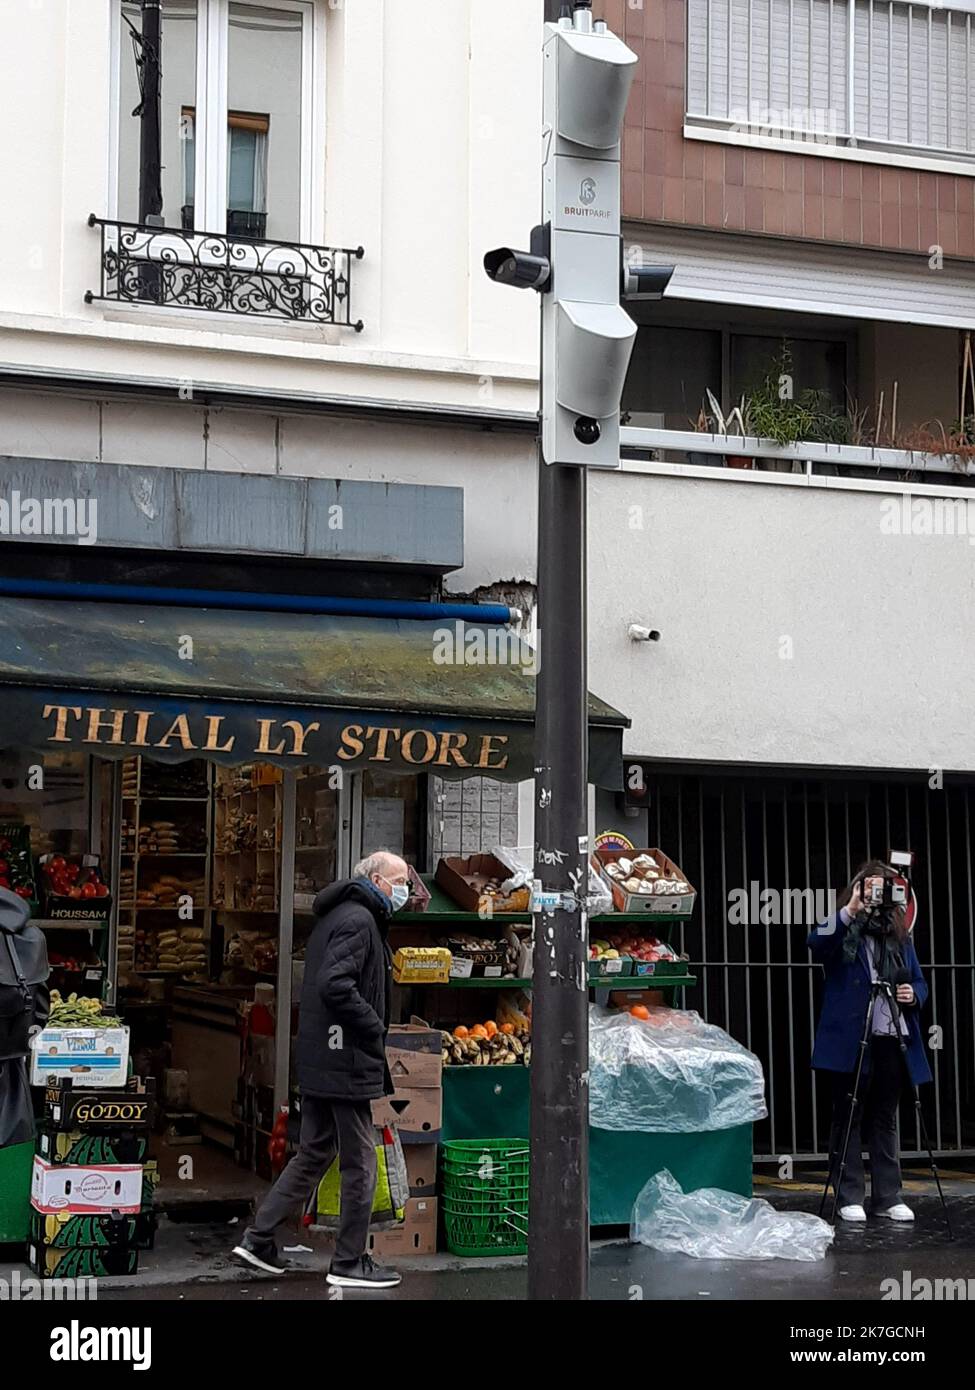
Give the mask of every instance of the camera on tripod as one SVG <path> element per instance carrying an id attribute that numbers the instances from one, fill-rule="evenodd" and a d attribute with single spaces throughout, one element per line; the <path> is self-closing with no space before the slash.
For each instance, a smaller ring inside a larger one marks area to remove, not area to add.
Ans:
<path id="1" fill-rule="evenodd" d="M 868 909 L 888 910 L 898 908 L 906 908 L 910 899 L 911 891 L 908 875 L 914 859 L 913 851 L 889 851 L 888 865 L 894 872 L 890 876 L 878 874 L 864 876 L 859 883 L 860 894 L 864 907 Z"/>
<path id="2" fill-rule="evenodd" d="M 870 908 L 886 909 L 906 906 L 908 895 L 908 886 L 904 880 L 888 878 L 880 875 L 863 877 L 860 883 L 861 898 L 865 907 Z"/>

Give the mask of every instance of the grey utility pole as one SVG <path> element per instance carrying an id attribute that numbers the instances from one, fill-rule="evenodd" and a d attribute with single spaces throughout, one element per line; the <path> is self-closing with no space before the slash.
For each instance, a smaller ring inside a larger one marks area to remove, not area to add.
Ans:
<path id="1" fill-rule="evenodd" d="M 539 676 L 537 686 L 535 782 L 535 871 L 529 1256 L 529 1297 L 538 1300 L 582 1300 L 588 1297 L 589 1231 L 588 1170 L 588 804 L 586 468 L 620 468 L 619 401 L 637 327 L 619 303 L 624 286 L 659 299 L 670 269 L 624 272 L 620 235 L 620 132 L 637 58 L 602 22 L 592 20 L 591 0 L 547 4 L 543 44 L 542 222 L 532 233 L 530 253 L 500 248 L 485 255 L 485 270 L 497 282 L 538 291 L 542 301 L 538 553 Z"/>

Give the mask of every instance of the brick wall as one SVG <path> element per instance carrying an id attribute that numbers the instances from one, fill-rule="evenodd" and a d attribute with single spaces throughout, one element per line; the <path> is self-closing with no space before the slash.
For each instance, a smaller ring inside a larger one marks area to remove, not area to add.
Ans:
<path id="1" fill-rule="evenodd" d="M 947 256 L 975 257 L 975 178 L 895 168 L 821 156 L 763 151 L 683 139 L 682 130 L 685 105 L 685 0 L 605 0 L 595 7 L 641 59 L 627 114 L 623 142 L 623 212 L 625 219 L 775 235 L 879 248 L 922 252 L 939 245 Z"/>

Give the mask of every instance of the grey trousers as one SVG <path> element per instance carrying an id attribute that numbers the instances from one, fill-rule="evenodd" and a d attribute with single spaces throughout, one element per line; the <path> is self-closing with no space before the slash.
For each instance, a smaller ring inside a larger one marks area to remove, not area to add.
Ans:
<path id="1" fill-rule="evenodd" d="M 865 1143 L 870 1159 L 872 1210 L 885 1210 L 902 1201 L 901 1174 L 897 1137 L 897 1111 L 902 1089 L 906 1081 L 904 1066 L 896 1037 L 872 1037 L 869 1046 L 869 1073 L 861 1078 L 859 1098 L 848 1150 L 846 1169 L 839 1189 L 838 1206 L 864 1205 L 865 1179 L 862 1150 Z M 831 1168 L 834 1183 L 839 1179 L 839 1167 L 854 1076 L 836 1073 L 834 1077 L 833 1114 L 830 1144 Z"/>
<path id="2" fill-rule="evenodd" d="M 261 1237 L 271 1237 L 279 1223 L 299 1213 L 338 1154 L 341 1180 L 341 1217 L 333 1259 L 338 1263 L 357 1260 L 365 1251 L 377 1177 L 376 1140 L 370 1101 L 334 1101 L 303 1094 L 301 1104 L 301 1124 L 298 1149 L 256 1212 L 251 1231 Z"/>

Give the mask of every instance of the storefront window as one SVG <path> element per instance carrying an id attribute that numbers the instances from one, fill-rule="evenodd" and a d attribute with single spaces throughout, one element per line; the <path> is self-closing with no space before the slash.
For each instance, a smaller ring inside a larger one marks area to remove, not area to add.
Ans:
<path id="1" fill-rule="evenodd" d="M 296 780 L 295 870 L 294 887 L 296 912 L 310 911 L 315 894 L 337 878 L 338 810 L 338 792 L 335 772 L 326 768 L 311 767 L 302 771 Z"/>
<path id="2" fill-rule="evenodd" d="M 83 753 L 66 752 L 27 756 L 12 752 L 0 753 L 0 822 L 7 824 L 24 824 L 30 827 L 31 852 L 36 857 L 52 853 L 67 855 L 87 853 L 89 849 L 89 811 L 88 756 Z"/>
<path id="3" fill-rule="evenodd" d="M 418 864 L 419 842 L 418 809 L 419 805 L 418 786 L 420 778 L 367 771 L 362 776 L 362 854 L 369 854 L 381 848 L 401 856 L 409 863 Z"/>

